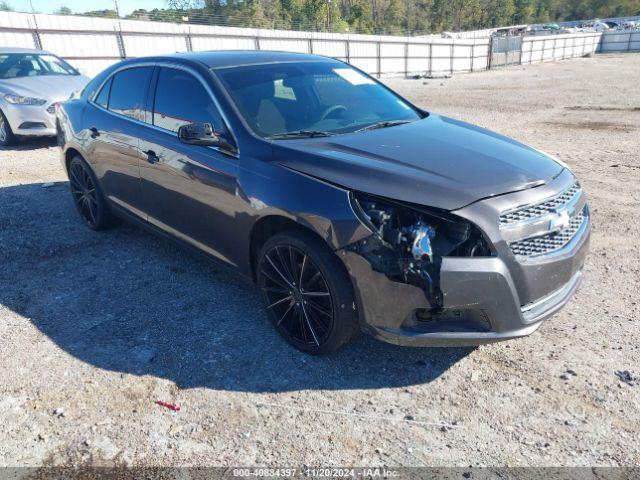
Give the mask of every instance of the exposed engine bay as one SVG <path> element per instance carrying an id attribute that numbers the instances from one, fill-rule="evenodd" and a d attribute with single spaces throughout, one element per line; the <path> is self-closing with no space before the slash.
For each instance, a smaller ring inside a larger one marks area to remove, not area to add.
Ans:
<path id="1" fill-rule="evenodd" d="M 466 221 L 445 212 L 441 212 L 358 193 L 353 196 L 354 208 L 366 225 L 373 231 L 374 235 L 352 245 L 349 249 L 361 255 L 369 261 L 374 271 L 384 274 L 392 280 L 422 287 L 434 311 L 442 309 L 442 294 L 439 287 L 442 258 L 446 256 L 465 257 L 492 256 L 491 250 L 488 243 L 478 228 Z"/>

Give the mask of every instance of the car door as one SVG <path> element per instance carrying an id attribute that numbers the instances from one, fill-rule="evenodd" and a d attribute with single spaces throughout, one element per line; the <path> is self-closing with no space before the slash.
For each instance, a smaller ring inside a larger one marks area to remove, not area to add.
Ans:
<path id="1" fill-rule="evenodd" d="M 216 132 L 222 132 L 230 140 L 232 136 L 221 115 L 210 89 L 197 73 L 181 67 L 160 66 L 156 70 L 153 81 L 154 93 L 149 96 L 150 124 L 140 136 L 140 177 L 146 215 L 150 223 L 193 245 L 234 265 L 231 256 L 234 240 L 231 234 L 240 204 L 236 192 L 238 161 L 234 152 L 215 147 L 184 144 L 178 139 L 177 132 L 179 127 L 188 123 L 201 122 L 211 123 Z"/>
<path id="2" fill-rule="evenodd" d="M 87 129 L 87 143 L 88 157 L 97 176 L 104 194 L 112 202 L 144 218 L 142 210 L 142 198 L 138 163 L 139 155 L 139 134 L 147 114 L 143 109 L 153 71 L 152 66 L 126 68 L 112 75 L 104 84 L 85 113 L 84 125 Z"/>

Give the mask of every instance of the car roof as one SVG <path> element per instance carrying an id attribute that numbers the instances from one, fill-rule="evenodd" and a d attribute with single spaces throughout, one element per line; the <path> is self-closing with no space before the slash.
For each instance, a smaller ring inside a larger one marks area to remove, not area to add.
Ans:
<path id="1" fill-rule="evenodd" d="M 50 54 L 50 52 L 42 50 L 18 47 L 0 47 L 0 53 L 25 53 L 46 54 Z"/>
<path id="2" fill-rule="evenodd" d="M 277 63 L 300 62 L 330 62 L 337 63 L 338 61 L 331 58 L 318 55 L 276 51 L 235 50 L 231 51 L 208 51 L 198 52 L 178 53 L 171 55 L 161 56 L 161 58 L 170 59 L 179 59 L 195 61 L 205 65 L 210 68 L 224 68 L 262 64 Z"/>

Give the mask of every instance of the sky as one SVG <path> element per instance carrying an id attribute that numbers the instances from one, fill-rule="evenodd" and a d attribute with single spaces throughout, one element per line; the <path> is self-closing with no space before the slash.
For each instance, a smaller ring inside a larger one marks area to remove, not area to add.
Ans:
<path id="1" fill-rule="evenodd" d="M 56 10 L 61 6 L 67 6 L 74 12 L 83 12 L 91 10 L 114 9 L 114 0 L 6 0 L 9 5 L 18 11 L 30 12 L 32 7 L 37 11 L 43 13 L 51 13 Z M 121 15 L 126 15 L 139 8 L 150 10 L 154 8 L 166 8 L 166 0 L 117 0 Z"/>

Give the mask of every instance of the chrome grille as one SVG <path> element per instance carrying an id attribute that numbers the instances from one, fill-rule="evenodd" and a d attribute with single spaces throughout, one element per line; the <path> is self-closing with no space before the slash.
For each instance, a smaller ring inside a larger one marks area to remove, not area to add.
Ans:
<path id="1" fill-rule="evenodd" d="M 504 213 L 500 217 L 500 226 L 503 227 L 527 221 L 553 212 L 558 208 L 570 202 L 576 195 L 580 193 L 581 188 L 578 182 L 577 182 L 562 193 L 543 202 L 536 204 L 523 207 Z"/>
<path id="2" fill-rule="evenodd" d="M 587 218 L 588 213 L 586 205 L 583 210 L 572 217 L 568 226 L 559 232 L 555 232 L 532 238 L 525 239 L 510 243 L 510 248 L 515 255 L 521 257 L 531 257 L 548 254 L 558 250 L 564 247 L 571 241 Z"/>

